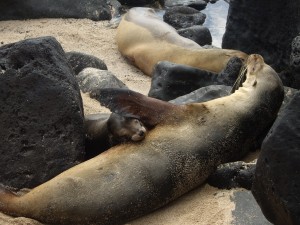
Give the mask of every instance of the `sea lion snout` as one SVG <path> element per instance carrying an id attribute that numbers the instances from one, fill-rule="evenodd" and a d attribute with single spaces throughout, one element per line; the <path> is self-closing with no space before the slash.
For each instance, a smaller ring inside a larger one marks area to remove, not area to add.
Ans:
<path id="1" fill-rule="evenodd" d="M 264 64 L 264 60 L 262 56 L 258 54 L 253 54 L 249 56 L 247 62 L 247 72 L 248 70 L 251 75 L 257 74 L 256 73 L 263 68 Z"/>
<path id="2" fill-rule="evenodd" d="M 137 125 L 136 123 L 136 128 L 137 128 L 136 132 L 131 136 L 131 140 L 134 141 L 140 141 L 144 139 L 146 135 L 146 131 L 147 133 L 146 129 L 142 123 L 138 120 L 137 119 L 138 123 Z"/>

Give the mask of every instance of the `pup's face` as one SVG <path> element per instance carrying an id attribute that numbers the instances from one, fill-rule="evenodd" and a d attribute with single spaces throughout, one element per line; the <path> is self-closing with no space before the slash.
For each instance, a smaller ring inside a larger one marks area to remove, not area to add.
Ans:
<path id="1" fill-rule="evenodd" d="M 131 140 L 134 141 L 140 141 L 144 139 L 146 134 L 146 128 L 144 126 L 139 120 L 135 119 L 131 119 L 129 123 L 129 128 L 128 128 L 131 133 Z"/>
<path id="2" fill-rule="evenodd" d="M 114 129 L 113 136 L 118 140 L 122 142 L 125 141 L 140 141 L 144 139 L 147 131 L 145 127 L 142 122 L 135 118 L 128 118 L 122 117 L 124 118 L 121 118 L 117 121 L 113 121 L 116 123 L 113 125 L 116 125 L 117 123 L 116 122 L 118 122 L 119 129 Z"/>

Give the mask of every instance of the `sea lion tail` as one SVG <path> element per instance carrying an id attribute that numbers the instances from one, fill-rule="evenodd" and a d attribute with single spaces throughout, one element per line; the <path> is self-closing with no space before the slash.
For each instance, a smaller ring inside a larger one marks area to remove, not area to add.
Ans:
<path id="1" fill-rule="evenodd" d="M 15 208 L 16 204 L 15 205 L 15 200 L 19 198 L 18 196 L 11 191 L 6 188 L 5 186 L 0 184 L 0 211 L 6 213 L 10 215 L 16 215 L 15 210 L 16 212 Z"/>

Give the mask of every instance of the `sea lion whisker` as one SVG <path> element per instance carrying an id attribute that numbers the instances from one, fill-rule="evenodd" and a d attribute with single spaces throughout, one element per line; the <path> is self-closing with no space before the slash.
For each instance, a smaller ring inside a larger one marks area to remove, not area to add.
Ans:
<path id="1" fill-rule="evenodd" d="M 232 87 L 231 91 L 230 92 L 231 94 L 235 92 L 238 88 L 242 86 L 242 83 L 246 80 L 247 68 L 247 61 L 246 59 L 242 66 L 239 72 L 239 74 L 235 82 Z"/>

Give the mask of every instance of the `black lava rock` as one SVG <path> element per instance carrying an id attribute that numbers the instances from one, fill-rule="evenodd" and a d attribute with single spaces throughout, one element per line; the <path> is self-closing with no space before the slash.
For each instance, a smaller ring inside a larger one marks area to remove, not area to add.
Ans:
<path id="1" fill-rule="evenodd" d="M 67 59 L 70 64 L 76 75 L 80 73 L 83 69 L 90 67 L 95 68 L 102 70 L 107 70 L 107 67 L 105 63 L 100 59 L 94 56 L 85 54 L 83 53 L 77 52 L 71 51 L 73 52 L 67 52 L 66 55 Z"/>
<path id="2" fill-rule="evenodd" d="M 228 62 L 224 70 L 219 73 L 216 79 L 216 83 L 219 84 L 223 84 L 228 86 L 232 86 L 235 82 L 239 75 L 243 64 L 243 61 L 240 59 L 236 57 L 232 57 Z"/>
<path id="3" fill-rule="evenodd" d="M 107 20 L 111 19 L 111 12 L 106 0 L 84 0 L 86 1 L 78 0 L 51 0 L 53 1 L 45 0 L 12 0 L 6 1 L 2 0 L 4 1 L 0 1 L 0 20 L 20 20 L 25 19 L 48 18 L 85 18 L 97 21 L 102 20 Z"/>
<path id="4" fill-rule="evenodd" d="M 199 0 L 188 4 L 187 6 L 194 8 L 200 11 L 206 8 L 207 4 L 207 2 L 202 0 Z"/>
<path id="5" fill-rule="evenodd" d="M 141 6 L 154 4 L 157 0 L 118 0 L 122 5 L 137 6 Z"/>
<path id="6" fill-rule="evenodd" d="M 212 37 L 210 32 L 208 28 L 200 25 L 196 25 L 198 26 L 187 27 L 189 28 L 184 28 L 177 30 L 178 34 L 186 38 L 190 39 L 194 41 L 201 46 L 207 45 L 211 45 L 212 43 Z"/>
<path id="7" fill-rule="evenodd" d="M 252 192 L 267 219 L 275 224 L 283 224 L 292 225 L 300 224 L 300 163 L 299 165 L 300 157 L 300 93 L 299 91 L 284 109 L 275 122 L 267 137 L 262 144 L 262 150 L 258 160 L 253 185 Z"/>
<path id="8" fill-rule="evenodd" d="M 168 101 L 187 94 L 202 87 L 213 85 L 221 85 L 232 86 L 237 78 L 240 71 L 242 65 L 242 61 L 237 58 L 231 58 L 228 63 L 224 70 L 219 74 L 214 73 L 203 70 L 189 66 L 163 61 L 156 64 L 153 70 L 151 85 L 148 96 L 163 100 Z"/>
<path id="9" fill-rule="evenodd" d="M 151 86 L 149 91 L 148 96 L 166 101 L 168 101 L 178 97 L 189 93 L 201 87 L 209 85 L 213 83 L 212 81 L 217 75 L 217 74 L 203 70 L 198 69 L 193 67 L 180 64 L 177 64 L 166 61 L 161 61 L 156 64 L 152 75 Z"/>
<path id="10" fill-rule="evenodd" d="M 195 9 L 190 7 L 184 6 L 173 6 L 175 7 L 167 8 L 163 17 L 164 21 L 172 26 L 176 29 L 185 28 L 190 27 L 196 25 L 202 25 L 206 19 L 206 15 Z"/>
<path id="11" fill-rule="evenodd" d="M 245 52 L 249 54 L 256 53 L 261 54 L 264 58 L 266 62 L 279 72 L 286 68 L 289 65 L 292 39 L 299 35 L 300 29 L 300 19 L 299 15 L 300 7 L 300 0 L 292 0 L 288 1 L 276 0 L 242 0 L 238 1 L 230 1 L 226 27 L 226 31 L 223 37 L 222 48 L 237 49 Z"/>
<path id="12" fill-rule="evenodd" d="M 65 170 L 77 164 L 84 157 L 83 107 L 78 85 L 72 70 L 69 66 L 63 50 L 59 43 L 52 37 L 41 37 L 43 38 L 29 39 L 0 47 L 0 66 L 1 70 L 0 83 L 0 140 L 0 165 L 1 169 L 0 178 L 2 184 L 18 188 L 32 188 L 50 179 Z"/>
<path id="13" fill-rule="evenodd" d="M 297 37 L 293 39 L 292 44 L 292 48 L 290 60 L 290 65 L 293 70 L 297 72 L 300 72 L 300 36 L 297 36 Z"/>
<path id="14" fill-rule="evenodd" d="M 196 90 L 188 94 L 179 97 L 170 101 L 169 102 L 180 105 L 182 104 L 193 103 L 198 103 L 208 101 L 229 95 L 232 88 L 233 87 L 222 85 L 208 85 L 210 86 L 203 87 Z"/>
<path id="15" fill-rule="evenodd" d="M 209 1 L 197 0 L 183 0 L 185 1 L 179 0 L 165 0 L 165 4 L 164 5 L 165 7 L 182 6 L 188 6 L 196 9 L 199 10 L 199 11 L 204 9 L 207 5 L 207 2 Z"/>
<path id="16" fill-rule="evenodd" d="M 208 179 L 208 184 L 215 187 L 223 189 L 242 188 L 244 188 L 248 190 L 251 190 L 256 164 L 254 163 L 246 163 L 241 161 L 237 161 L 237 162 L 228 163 L 220 165 L 217 169 Z"/>

